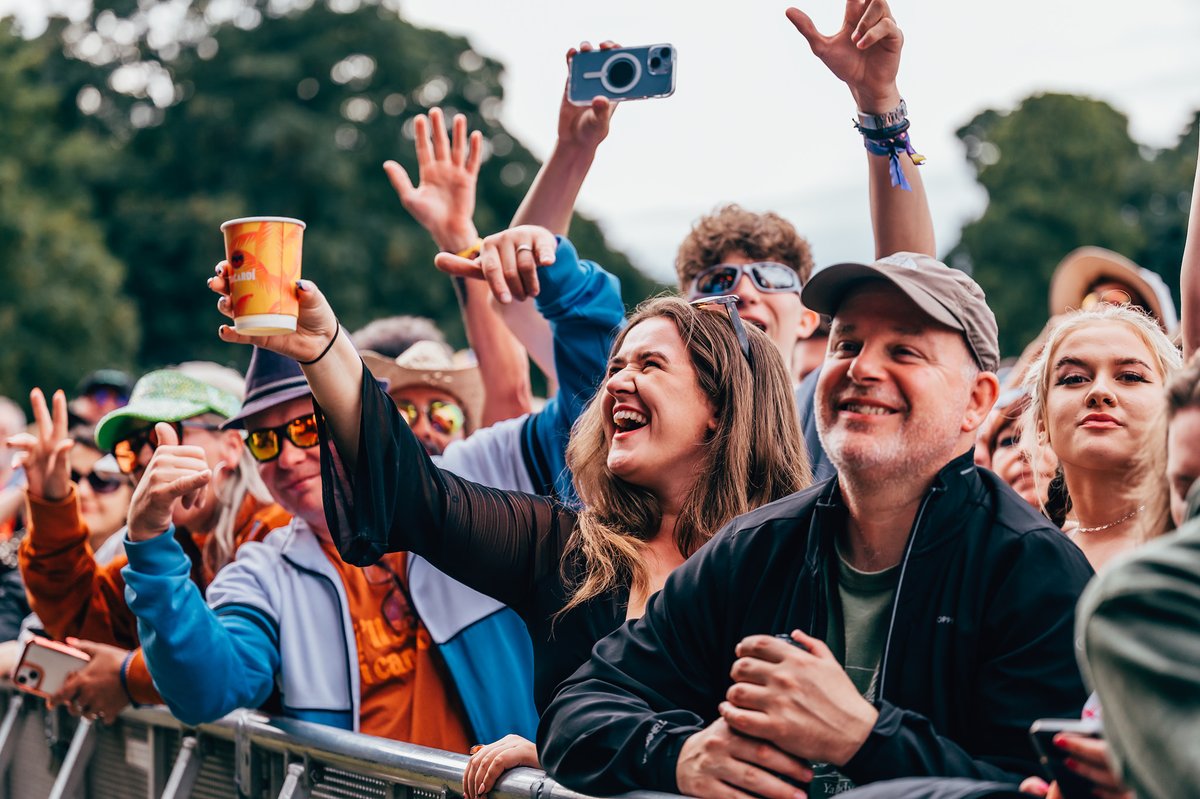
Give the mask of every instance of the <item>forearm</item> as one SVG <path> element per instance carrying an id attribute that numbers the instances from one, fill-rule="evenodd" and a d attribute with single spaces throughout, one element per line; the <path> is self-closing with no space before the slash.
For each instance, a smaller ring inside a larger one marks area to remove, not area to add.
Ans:
<path id="1" fill-rule="evenodd" d="M 175 716 L 190 724 L 212 721 L 238 707 L 256 707 L 270 694 L 274 672 L 278 669 L 278 652 L 266 630 L 273 628 L 270 618 L 253 608 L 246 613 L 256 613 L 255 624 L 243 615 L 219 615 L 207 606 L 190 577 L 190 561 L 172 537 L 168 533 L 149 540 L 126 544 L 131 562 L 125 571 L 130 607 L 137 616 L 146 665 L 162 698 Z"/>
<path id="2" fill-rule="evenodd" d="M 576 200 L 595 157 L 595 149 L 556 142 L 555 148 L 541 168 L 512 221 L 512 226 L 525 225 L 538 225 L 546 228 L 557 235 L 567 236 Z"/>
<path id="3" fill-rule="evenodd" d="M 508 328 L 524 348 L 528 355 L 546 377 L 550 386 L 547 390 L 547 396 L 554 394 L 557 378 L 553 350 L 553 334 L 550 324 L 537 310 L 533 301 L 528 300 L 498 306 L 493 302 L 491 303 L 498 312 Z"/>
<path id="4" fill-rule="evenodd" d="M 355 463 L 357 459 L 362 410 L 361 395 L 364 376 L 366 372 L 363 362 L 346 331 L 340 330 L 330 350 L 314 364 L 301 366 L 314 397 L 322 412 L 323 420 L 333 438 L 333 442 L 345 463 Z"/>
<path id="5" fill-rule="evenodd" d="M 1032 756 L 1023 760 L 1014 756 L 992 758 L 976 757 L 954 741 L 938 734 L 928 719 L 918 714 L 901 710 L 886 702 L 881 702 L 879 716 L 867 740 L 854 756 L 839 770 L 858 784 L 905 777 L 955 777 L 1018 783 L 1023 777 L 1036 772 L 1037 765 Z M 1019 730 L 1019 738 L 1024 739 L 1025 730 Z"/>
<path id="6" fill-rule="evenodd" d="M 485 391 L 485 405 L 480 427 L 528 413 L 532 405 L 532 391 L 526 350 L 490 301 L 490 291 L 485 281 L 467 279 L 460 282 L 460 305 L 469 344 L 476 357 Z M 518 303 L 523 306 L 532 303 Z"/>
<path id="7" fill-rule="evenodd" d="M 877 258 L 901 251 L 921 253 L 936 257 L 936 244 L 932 218 L 920 170 L 909 157 L 899 156 L 899 166 L 912 191 L 906 191 L 892 185 L 891 163 L 888 157 L 867 153 L 871 218 L 875 241 L 875 253 Z M 871 115 L 885 114 L 899 106 L 901 99 L 898 89 L 893 85 L 879 92 L 852 91 L 859 113 Z"/>
<path id="8" fill-rule="evenodd" d="M 1198 167 L 1192 193 L 1186 238 L 1180 276 L 1181 290 L 1181 324 L 1184 357 L 1189 360 L 1200 344 L 1200 160 L 1198 160 Z"/>

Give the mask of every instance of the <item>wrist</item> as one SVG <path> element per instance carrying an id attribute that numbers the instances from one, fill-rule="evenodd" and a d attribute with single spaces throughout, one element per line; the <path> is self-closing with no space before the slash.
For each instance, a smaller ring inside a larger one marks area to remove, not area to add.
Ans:
<path id="1" fill-rule="evenodd" d="M 473 223 L 467 223 L 445 228 L 437 232 L 434 236 L 435 242 L 441 251 L 455 253 L 459 252 L 472 246 L 479 238 L 477 230 Z"/>
<path id="2" fill-rule="evenodd" d="M 592 144 L 574 140 L 565 140 L 560 138 L 556 142 L 550 158 L 567 163 L 574 163 L 586 166 L 590 166 L 598 150 L 599 142 Z"/>
<path id="3" fill-rule="evenodd" d="M 885 114 L 897 108 L 903 98 L 895 85 L 886 89 L 880 90 L 851 90 L 858 112 L 865 115 L 878 115 Z"/>
<path id="4" fill-rule="evenodd" d="M 859 751 L 867 741 L 879 717 L 879 711 L 874 705 L 863 699 L 859 707 L 860 712 L 856 713 L 854 718 L 849 720 L 844 729 L 846 734 L 833 756 L 829 758 L 829 762 L 840 768 L 852 759 Z"/>
<path id="5" fill-rule="evenodd" d="M 169 530 L 171 526 L 169 522 L 164 526 L 160 528 L 149 524 L 142 524 L 131 518 L 127 527 L 127 536 L 131 542 L 140 542 L 155 538 L 161 535 Z"/>

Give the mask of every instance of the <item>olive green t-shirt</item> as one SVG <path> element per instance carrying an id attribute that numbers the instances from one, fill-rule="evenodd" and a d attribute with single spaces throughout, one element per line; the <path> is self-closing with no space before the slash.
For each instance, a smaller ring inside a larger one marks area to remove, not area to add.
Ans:
<path id="1" fill-rule="evenodd" d="M 829 609 L 826 642 L 860 693 L 869 702 L 875 702 L 878 677 L 886 639 L 891 607 L 899 575 L 899 565 L 875 572 L 866 572 L 856 569 L 847 562 L 839 548 L 837 581 L 841 610 L 840 615 L 832 602 Z M 812 799 L 839 794 L 855 787 L 852 781 L 839 773 L 830 764 L 813 764 L 814 778 L 808 794 Z"/>

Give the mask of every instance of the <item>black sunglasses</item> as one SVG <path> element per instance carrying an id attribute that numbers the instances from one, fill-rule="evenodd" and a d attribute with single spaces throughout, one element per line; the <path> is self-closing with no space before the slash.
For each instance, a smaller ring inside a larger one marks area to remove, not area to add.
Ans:
<path id="1" fill-rule="evenodd" d="M 114 476 L 105 476 L 93 471 L 83 474 L 71 468 L 70 475 L 71 481 L 79 485 L 86 481 L 94 493 L 101 494 L 107 494 L 115 492 L 124 484 L 129 484 L 125 478 Z"/>
<path id="2" fill-rule="evenodd" d="M 794 269 L 782 263 L 767 261 L 742 264 L 719 264 L 708 268 L 698 273 L 692 281 L 690 292 L 692 297 L 730 294 L 736 288 L 743 275 L 748 276 L 758 290 L 767 293 L 798 293 L 801 288 L 799 275 Z"/>
<path id="3" fill-rule="evenodd" d="M 703 309 L 707 306 L 713 305 L 723 307 L 730 320 L 742 352 L 748 364 L 752 370 L 754 365 L 750 350 L 748 336 L 737 307 L 741 297 L 735 294 L 727 294 L 718 296 L 704 297 L 690 301 L 691 306 L 698 309 Z"/>

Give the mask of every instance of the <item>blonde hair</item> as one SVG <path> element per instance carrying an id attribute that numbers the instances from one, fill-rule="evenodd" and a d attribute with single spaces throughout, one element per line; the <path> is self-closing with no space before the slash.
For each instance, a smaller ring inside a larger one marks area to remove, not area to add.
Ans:
<path id="1" fill-rule="evenodd" d="M 275 502 L 258 473 L 257 464 L 243 444 L 236 467 L 221 473 L 221 482 L 215 494 L 219 506 L 213 524 L 202 551 L 202 562 L 210 576 L 233 560 L 237 544 L 237 518 L 248 495 L 261 505 L 268 505 Z M 191 361 L 178 364 L 175 368 L 192 378 L 232 395 L 240 400 L 244 399 L 244 378 L 234 369 L 208 361 Z M 226 421 L 219 414 L 203 414 L 210 421 L 221 422 Z"/>
<path id="2" fill-rule="evenodd" d="M 1181 354 L 1166 336 L 1155 319 L 1133 305 L 1105 305 L 1088 310 L 1075 311 L 1064 315 L 1048 333 L 1043 347 L 1029 367 L 1024 384 L 1030 396 L 1029 405 L 1022 417 L 1022 443 L 1034 464 L 1043 447 L 1050 447 L 1047 400 L 1054 368 L 1053 360 L 1056 350 L 1068 334 L 1092 324 L 1115 322 L 1126 324 L 1143 340 L 1153 357 L 1153 366 L 1166 385 L 1182 364 Z M 1135 484 L 1133 495 L 1146 510 L 1137 529 L 1141 540 L 1159 535 L 1171 528 L 1168 485 L 1166 479 L 1167 403 L 1164 391 L 1161 410 L 1155 417 L 1147 439 L 1150 445 L 1135 454 L 1135 466 L 1129 473 Z M 1066 501 L 1070 509 L 1069 486 Z"/>
<path id="3" fill-rule="evenodd" d="M 809 486 L 812 474 L 798 424 L 791 381 L 777 348 L 763 332 L 746 324 L 753 370 L 743 355 L 729 318 L 722 312 L 698 310 L 678 297 L 659 297 L 642 303 L 612 346 L 616 354 L 629 331 L 646 319 L 667 318 L 675 324 L 688 352 L 701 390 L 712 403 L 717 426 L 706 443 L 705 459 L 683 504 L 672 535 L 679 552 L 687 558 L 735 516 Z M 647 539 L 659 529 L 662 513 L 657 499 L 648 489 L 623 481 L 607 468 L 609 442 L 606 432 L 601 388 L 576 422 L 566 455 L 583 508 L 563 558 L 564 578 L 570 557 L 582 557 L 583 569 L 562 614 L 627 580 L 633 592 L 643 592 L 649 585 L 643 557 Z"/>

